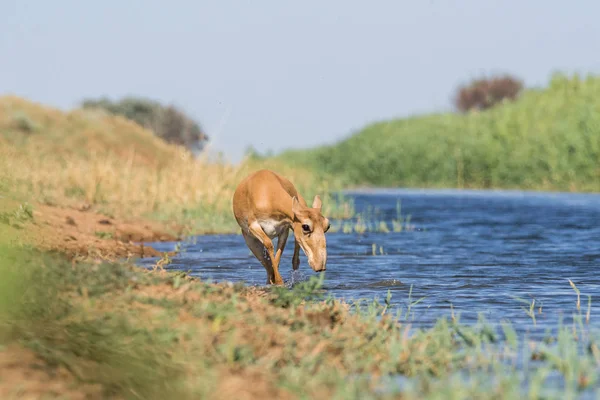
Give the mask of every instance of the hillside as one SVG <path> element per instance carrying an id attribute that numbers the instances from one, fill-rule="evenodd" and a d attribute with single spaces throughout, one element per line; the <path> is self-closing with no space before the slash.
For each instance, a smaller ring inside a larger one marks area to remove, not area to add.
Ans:
<path id="1" fill-rule="evenodd" d="M 114 217 L 141 218 L 185 224 L 196 233 L 215 232 L 240 232 L 231 212 L 231 199 L 237 183 L 250 172 L 262 168 L 273 168 L 292 179 L 300 191 L 308 197 L 318 193 L 323 196 L 325 210 L 333 214 L 338 204 L 326 194 L 340 187 L 335 182 L 301 168 L 291 168 L 275 161 L 247 161 L 236 165 L 194 157 L 184 147 L 166 143 L 150 131 L 127 119 L 100 111 L 79 109 L 64 111 L 38 104 L 13 96 L 0 97 L 0 196 L 8 194 L 11 198 L 52 206 L 88 209 Z"/>
<path id="2" fill-rule="evenodd" d="M 42 151 L 52 156 L 87 158 L 92 152 L 102 156 L 108 153 L 125 161 L 132 157 L 131 162 L 136 165 L 146 164 L 155 165 L 164 165 L 178 154 L 178 148 L 169 145 L 149 131 L 127 119 L 97 110 L 76 109 L 72 111 L 66 112 L 13 96 L 0 97 L 0 139 L 22 151 Z"/>
<path id="3" fill-rule="evenodd" d="M 453 114 L 435 114 L 375 123 L 335 145 L 300 151 L 288 151 L 276 157 L 292 165 L 311 165 L 317 170 L 343 178 L 348 185 L 416 187 L 485 188 L 510 188 L 543 190 L 600 191 L 600 77 L 590 76 L 584 79 L 555 74 L 546 89 L 541 90 L 527 89 L 515 103 L 507 103 L 484 112 L 476 112 L 465 115 Z"/>

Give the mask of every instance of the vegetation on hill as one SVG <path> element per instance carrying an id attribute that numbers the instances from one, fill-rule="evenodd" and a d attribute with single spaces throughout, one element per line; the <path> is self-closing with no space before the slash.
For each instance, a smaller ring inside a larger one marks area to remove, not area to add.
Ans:
<path id="1" fill-rule="evenodd" d="M 82 102 L 82 107 L 86 109 L 100 109 L 105 110 L 113 114 L 123 116 L 154 132 L 158 136 L 169 143 L 180 145 L 185 147 L 194 153 L 200 152 L 204 147 L 209 138 L 202 130 L 198 123 L 187 116 L 173 105 L 163 106 L 158 102 L 150 99 L 131 97 L 126 97 L 118 101 L 112 101 L 106 98 L 96 99 L 87 99 Z"/>
<path id="2" fill-rule="evenodd" d="M 207 157 L 196 158 L 184 147 L 167 143 L 148 130 L 123 117 L 88 109 L 80 109 L 66 112 L 36 104 L 17 97 L 0 97 L 0 192 L 10 194 L 24 200 L 64 206 L 93 208 L 107 215 L 150 218 L 190 224 L 193 232 L 239 232 L 231 211 L 231 198 L 236 185 L 247 173 L 262 168 L 274 168 L 290 178 L 305 196 L 310 197 L 317 193 L 323 195 L 325 212 L 335 216 L 339 203 L 329 194 L 340 187 L 336 182 L 301 168 L 291 168 L 275 161 L 250 161 L 236 165 L 211 160 Z"/>
<path id="3" fill-rule="evenodd" d="M 288 151 L 275 157 L 292 165 L 311 165 L 317 170 L 342 178 L 348 184 L 361 185 L 416 187 L 507 188 L 582 191 L 600 191 L 600 77 L 590 76 L 583 79 L 576 75 L 571 77 L 556 73 L 545 90 L 530 89 L 523 92 L 515 102 L 509 102 L 482 112 L 476 111 L 465 114 L 436 114 L 375 123 L 337 144 L 303 151 Z"/>

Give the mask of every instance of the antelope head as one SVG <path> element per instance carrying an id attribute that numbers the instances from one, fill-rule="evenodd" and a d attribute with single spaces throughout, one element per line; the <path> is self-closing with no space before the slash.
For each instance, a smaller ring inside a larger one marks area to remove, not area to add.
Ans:
<path id="1" fill-rule="evenodd" d="M 297 198 L 293 197 L 292 211 L 294 216 L 292 229 L 294 233 L 295 238 L 306 255 L 310 266 L 315 272 L 326 271 L 326 262 L 327 256 L 325 232 L 329 231 L 330 225 L 329 220 L 321 214 L 321 199 L 316 195 L 311 208 L 301 205 Z"/>

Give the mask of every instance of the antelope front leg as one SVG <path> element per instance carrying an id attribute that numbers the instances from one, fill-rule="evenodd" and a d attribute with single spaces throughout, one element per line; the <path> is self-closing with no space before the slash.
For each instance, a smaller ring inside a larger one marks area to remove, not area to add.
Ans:
<path id="1" fill-rule="evenodd" d="M 299 252 L 300 248 L 299 244 L 297 240 L 295 240 L 294 247 L 294 251 L 292 260 L 292 264 L 293 270 L 297 270 L 298 269 L 300 260 L 299 259 Z"/>
<path id="2" fill-rule="evenodd" d="M 268 256 L 270 260 L 274 275 L 272 280 L 269 276 L 269 283 L 280 285 L 284 283 L 278 271 L 278 265 L 275 264 L 276 258 L 274 252 L 274 247 L 271 239 L 267 236 L 258 222 L 254 221 L 255 222 L 250 223 L 248 228 L 249 228 L 250 233 L 254 235 L 263 245 Z"/>
<path id="3" fill-rule="evenodd" d="M 281 258 L 284 249 L 286 245 L 287 240 L 289 233 L 289 229 L 285 229 L 281 234 L 278 239 L 277 248 L 277 252 L 275 255 L 275 259 L 273 263 L 273 267 L 276 272 L 277 276 L 280 272 L 278 271 Z"/>

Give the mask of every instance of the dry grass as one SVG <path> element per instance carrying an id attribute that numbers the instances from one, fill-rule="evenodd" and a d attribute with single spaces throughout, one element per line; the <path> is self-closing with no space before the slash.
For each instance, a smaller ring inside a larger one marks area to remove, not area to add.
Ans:
<path id="1" fill-rule="evenodd" d="M 350 213 L 348 206 L 338 209 L 339 204 L 326 194 L 334 188 L 308 171 L 284 166 L 273 161 L 255 162 L 245 161 L 237 165 L 207 159 L 195 159 L 182 147 L 167 144 L 139 126 L 122 118 L 93 111 L 78 110 L 66 112 L 31 103 L 16 97 L 0 97 L 0 189 L 20 197 L 44 203 L 77 207 L 88 204 L 109 215 L 140 217 L 175 220 L 191 224 L 195 232 L 227 232 L 237 230 L 231 212 L 231 199 L 236 185 L 248 173 L 261 168 L 273 168 L 292 180 L 306 197 L 319 193 L 325 197 L 324 206 L 327 213 Z"/>

